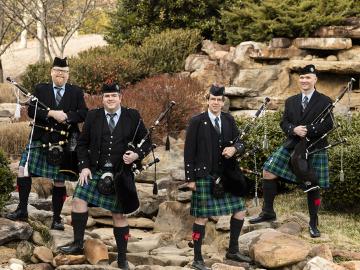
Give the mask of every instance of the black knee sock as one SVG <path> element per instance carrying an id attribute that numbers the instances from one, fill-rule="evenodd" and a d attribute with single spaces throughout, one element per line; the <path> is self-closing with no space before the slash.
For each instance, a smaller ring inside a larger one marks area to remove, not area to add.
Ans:
<path id="1" fill-rule="evenodd" d="M 273 205 L 275 197 L 277 193 L 277 181 L 275 180 L 269 180 L 263 179 L 263 196 L 264 200 L 263 211 L 268 214 L 275 214 L 275 213 Z"/>
<path id="2" fill-rule="evenodd" d="M 235 219 L 234 217 L 231 217 L 230 224 L 230 235 L 229 248 L 228 252 L 234 254 L 238 252 L 239 252 L 239 248 L 238 241 L 239 236 L 244 222 L 244 220 Z"/>
<path id="3" fill-rule="evenodd" d="M 31 191 L 32 179 L 31 177 L 18 177 L 17 180 L 17 187 L 19 194 L 19 203 L 18 208 L 23 212 L 27 212 L 27 208 L 29 195 L 30 191 Z"/>
<path id="4" fill-rule="evenodd" d="M 201 252 L 202 240 L 204 239 L 205 233 L 205 225 L 201 225 L 194 223 L 193 226 L 193 232 L 192 237 L 194 244 L 194 260 L 197 261 L 203 261 L 202 253 Z"/>
<path id="5" fill-rule="evenodd" d="M 314 189 L 316 190 L 309 191 L 307 194 L 308 207 L 310 219 L 310 225 L 316 227 L 317 225 L 317 216 L 321 201 L 320 196 L 320 190 L 318 189 Z"/>
<path id="6" fill-rule="evenodd" d="M 116 243 L 117 244 L 118 256 L 117 260 L 119 265 L 123 265 L 125 263 L 126 259 L 127 246 L 129 235 L 129 226 L 124 226 L 126 227 L 115 227 L 113 228 L 113 232 L 115 237 Z"/>
<path id="7" fill-rule="evenodd" d="M 64 203 L 66 199 L 66 188 L 65 186 L 61 187 L 54 186 L 53 188 L 52 195 L 52 199 L 53 217 L 53 221 L 61 222 L 61 218 L 60 216 L 63 206 Z"/>
<path id="8" fill-rule="evenodd" d="M 79 213 L 75 212 L 71 212 L 72 223 L 74 234 L 74 243 L 77 244 L 81 246 L 83 245 L 84 237 L 86 225 L 88 218 L 88 212 Z"/>

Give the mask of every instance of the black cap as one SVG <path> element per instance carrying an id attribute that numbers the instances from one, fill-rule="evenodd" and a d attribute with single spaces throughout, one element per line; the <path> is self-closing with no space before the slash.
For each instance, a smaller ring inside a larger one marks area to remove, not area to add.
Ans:
<path id="1" fill-rule="evenodd" d="M 309 64 L 311 65 L 308 65 L 301 69 L 299 73 L 301 74 L 299 75 L 310 74 L 314 74 L 316 75 L 317 73 L 314 65 L 313 64 Z"/>
<path id="2" fill-rule="evenodd" d="M 66 57 L 62 59 L 58 57 L 55 57 L 53 63 L 53 67 L 66 67 L 70 66 L 68 64 L 67 57 Z"/>
<path id="3" fill-rule="evenodd" d="M 225 87 L 223 86 L 221 86 L 214 84 L 210 87 L 209 94 L 211 94 L 215 96 L 222 96 L 224 95 Z"/>
<path id="4" fill-rule="evenodd" d="M 111 93 L 115 92 L 120 93 L 120 88 L 118 84 L 114 83 L 105 83 L 104 85 L 103 83 L 102 89 L 102 93 Z"/>

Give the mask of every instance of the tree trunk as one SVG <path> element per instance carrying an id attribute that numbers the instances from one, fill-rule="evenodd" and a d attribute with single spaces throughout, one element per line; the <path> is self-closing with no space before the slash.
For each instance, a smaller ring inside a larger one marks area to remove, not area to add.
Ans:
<path id="1" fill-rule="evenodd" d="M 4 77 L 2 64 L 1 55 L 0 58 L 0 83 L 3 83 L 4 81 Z"/>
<path id="2" fill-rule="evenodd" d="M 27 48 L 27 30 L 25 27 L 24 29 L 21 33 L 20 37 L 20 41 L 19 48 L 22 49 Z M 28 19 L 25 14 L 24 22 L 27 26 L 28 22 Z"/>

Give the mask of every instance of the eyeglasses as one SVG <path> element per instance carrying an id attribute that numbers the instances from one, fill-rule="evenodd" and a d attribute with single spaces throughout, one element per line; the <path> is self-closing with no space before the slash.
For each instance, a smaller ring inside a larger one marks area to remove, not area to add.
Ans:
<path id="1" fill-rule="evenodd" d="M 57 69 L 53 68 L 52 70 L 57 73 L 69 73 L 69 71 L 67 70 Z"/>

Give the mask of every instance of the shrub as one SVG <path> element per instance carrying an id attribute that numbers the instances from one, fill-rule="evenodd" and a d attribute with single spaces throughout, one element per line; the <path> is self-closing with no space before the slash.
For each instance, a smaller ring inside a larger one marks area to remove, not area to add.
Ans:
<path id="1" fill-rule="evenodd" d="M 248 0 L 242 1 L 234 1 L 234 3 L 222 11 L 222 23 L 224 26 L 228 43 L 237 44 L 245 40 L 266 41 L 274 37 L 285 37 L 292 38 L 304 36 L 308 36 L 321 26 L 334 25 L 341 25 L 347 17 L 360 15 L 360 7 L 357 0 L 320 0 L 316 1 L 302 0 L 285 0 L 280 2 L 276 0 L 266 0 L 262 1 Z"/>
<path id="2" fill-rule="evenodd" d="M 32 64 L 28 66 L 27 67 L 24 73 L 21 77 L 22 85 L 31 93 L 33 92 L 36 84 L 51 81 L 51 77 L 50 72 L 52 65 L 52 63 L 48 62 L 37 62 L 39 63 Z"/>
<path id="3" fill-rule="evenodd" d="M 15 176 L 14 175 L 11 171 L 9 167 L 9 162 L 4 153 L 2 149 L 0 149 L 0 211 L 2 210 L 5 204 L 9 199 L 10 198 L 10 194 L 13 190 L 13 181 Z"/>
<path id="4" fill-rule="evenodd" d="M 4 150 L 8 155 L 12 156 L 19 157 L 21 153 L 25 148 L 25 146 L 28 142 L 28 138 L 30 131 L 29 122 L 18 122 L 16 123 L 8 123 L 0 125 L 0 148 Z"/>
<path id="5" fill-rule="evenodd" d="M 111 23 L 105 38 L 108 42 L 117 46 L 121 46 L 126 43 L 130 43 L 136 45 L 140 45 L 145 37 L 158 33 L 166 29 L 179 29 L 184 28 L 195 29 L 199 29 L 203 37 L 220 42 L 225 42 L 225 35 L 221 21 L 221 17 L 220 10 L 225 7 L 230 5 L 236 0 L 214 0 L 210 1 L 200 0 L 187 0 L 167 1 L 163 0 L 157 1 L 131 0 L 119 0 L 116 11 L 111 16 Z"/>
<path id="6" fill-rule="evenodd" d="M 154 137 L 158 143 L 167 132 L 167 128 L 172 137 L 176 137 L 180 131 L 184 130 L 191 116 L 201 111 L 201 102 L 204 93 L 200 84 L 196 81 L 189 78 L 183 78 L 176 75 L 161 75 L 146 79 L 132 86 L 128 87 L 124 93 L 123 104 L 130 107 L 135 108 L 139 110 L 147 127 L 154 125 L 155 120 L 159 117 L 160 113 L 166 109 L 170 101 L 175 101 L 176 105 L 172 109 L 168 117 L 168 122 L 169 126 L 166 125 L 167 119 L 164 120 L 154 133 Z"/>

